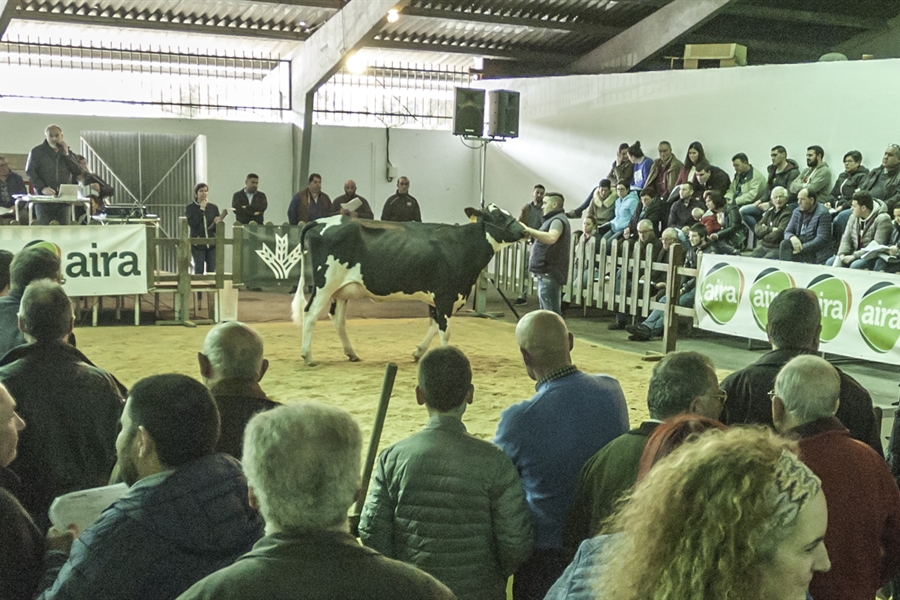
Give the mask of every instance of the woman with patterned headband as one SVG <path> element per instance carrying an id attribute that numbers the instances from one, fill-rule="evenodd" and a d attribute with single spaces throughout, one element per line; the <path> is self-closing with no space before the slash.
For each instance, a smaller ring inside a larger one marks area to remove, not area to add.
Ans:
<path id="1" fill-rule="evenodd" d="M 794 445 L 763 429 L 736 429 L 728 431 L 710 430 L 657 463 L 612 520 L 614 534 L 604 546 L 596 589 L 602 599 L 707 600 L 711 599 L 748 600 L 803 600 L 814 571 L 826 571 L 831 567 L 823 541 L 827 520 L 827 508 L 819 479 L 796 457 Z"/>

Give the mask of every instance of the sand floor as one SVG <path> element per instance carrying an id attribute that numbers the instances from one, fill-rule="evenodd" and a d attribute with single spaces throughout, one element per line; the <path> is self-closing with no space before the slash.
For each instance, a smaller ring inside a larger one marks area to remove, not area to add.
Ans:
<path id="1" fill-rule="evenodd" d="M 261 385 L 270 397 L 281 402 L 316 400 L 344 407 L 358 419 L 367 441 L 374 420 L 386 362 L 395 362 L 399 368 L 381 442 L 382 448 L 419 430 L 428 418 L 425 409 L 415 403 L 416 366 L 410 353 L 425 334 L 427 319 L 389 319 L 348 319 L 348 333 L 362 362 L 350 363 L 344 356 L 335 331 L 327 321 L 318 323 L 312 346 L 318 367 L 306 368 L 299 355 L 301 329 L 289 323 L 258 323 L 253 325 L 263 336 L 270 367 Z M 463 350 L 473 364 L 475 397 L 464 418 L 469 431 L 480 438 L 491 439 L 503 409 L 534 394 L 533 382 L 528 378 L 514 341 L 514 325 L 505 322 L 473 318 L 455 318 L 450 342 Z M 150 374 L 177 372 L 199 377 L 196 355 L 210 327 L 148 327 L 82 327 L 77 330 L 78 346 L 95 364 L 114 373 L 127 387 Z M 654 363 L 642 361 L 638 354 L 608 348 L 576 339 L 572 360 L 585 372 L 611 374 L 620 381 L 629 405 L 632 425 L 647 417 L 645 397 L 648 380 Z"/>

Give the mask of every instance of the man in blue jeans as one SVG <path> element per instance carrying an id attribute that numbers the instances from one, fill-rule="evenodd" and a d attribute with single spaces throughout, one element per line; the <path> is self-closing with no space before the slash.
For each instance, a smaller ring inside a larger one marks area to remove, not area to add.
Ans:
<path id="1" fill-rule="evenodd" d="M 542 207 L 543 221 L 539 229 L 535 229 L 523 223 L 526 230 L 534 242 L 530 257 L 529 270 L 538 281 L 538 295 L 541 310 L 549 310 L 561 315 L 561 300 L 562 286 L 567 282 L 569 267 L 569 253 L 571 241 L 571 228 L 564 211 L 564 197 L 557 191 L 544 194 Z"/>

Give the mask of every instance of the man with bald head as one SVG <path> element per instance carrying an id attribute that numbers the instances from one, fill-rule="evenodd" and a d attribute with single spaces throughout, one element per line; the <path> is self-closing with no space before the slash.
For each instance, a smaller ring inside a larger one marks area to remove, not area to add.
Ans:
<path id="1" fill-rule="evenodd" d="M 232 207 L 237 222 L 244 225 L 248 224 L 252 221 L 260 225 L 264 222 L 264 213 L 268 206 L 266 194 L 259 190 L 259 176 L 255 173 L 249 173 L 246 178 L 244 188 L 234 193 L 232 201 Z"/>
<path id="2" fill-rule="evenodd" d="M 354 218 L 367 219 L 374 219 L 374 214 L 367 200 L 363 197 L 358 195 L 356 183 L 352 180 L 348 180 L 344 185 L 344 194 L 334 199 L 332 205 L 333 209 L 344 215 Z M 343 205 L 358 199 L 362 204 L 353 210 L 343 209 Z"/>
<path id="3" fill-rule="evenodd" d="M 825 360 L 815 355 L 801 355 L 790 360 L 779 373 L 773 386 L 771 407 L 774 426 L 779 433 L 799 440 L 800 458 L 821 480 L 828 507 L 828 524 L 825 542 L 831 562 L 830 571 L 814 574 L 808 590 L 818 600 L 842 600 L 854 598 L 873 598 L 880 587 L 900 571 L 900 492 L 883 458 L 865 444 L 851 438 L 850 433 L 836 416 L 841 390 L 840 373 Z"/>
<path id="4" fill-rule="evenodd" d="M 536 394 L 530 399 L 511 406 L 503 412 L 494 441 L 512 459 L 522 479 L 535 530 L 534 550 L 530 558 L 516 573 L 514 579 L 514 596 L 517 600 L 543 597 L 573 557 L 562 548 L 563 525 L 581 469 L 586 461 L 606 444 L 627 431 L 629 424 L 624 394 L 617 380 L 607 375 L 587 375 L 572 364 L 570 353 L 575 340 L 559 315 L 546 309 L 525 314 L 516 328 L 516 339 L 527 373 L 536 382 Z"/>
<path id="5" fill-rule="evenodd" d="M 38 194 L 45 196 L 57 196 L 62 184 L 76 183 L 76 178 L 82 171 L 75 154 L 64 140 L 62 129 L 57 125 L 48 125 L 45 131 L 45 141 L 30 151 L 26 163 L 26 171 L 32 185 Z M 37 207 L 37 219 L 40 224 L 47 224 L 53 219 L 64 225 L 68 222 L 68 206 L 64 204 L 45 204 Z"/>
<path id="6" fill-rule="evenodd" d="M 268 368 L 268 362 L 264 357 L 263 341 L 259 334 L 247 325 L 236 321 L 221 324 L 211 329 L 205 339 L 202 352 L 198 353 L 198 360 L 202 377 L 217 403 L 221 419 L 221 432 L 215 452 L 223 452 L 240 459 L 243 435 L 246 424 L 254 414 L 279 406 L 269 399 L 259 385 Z"/>

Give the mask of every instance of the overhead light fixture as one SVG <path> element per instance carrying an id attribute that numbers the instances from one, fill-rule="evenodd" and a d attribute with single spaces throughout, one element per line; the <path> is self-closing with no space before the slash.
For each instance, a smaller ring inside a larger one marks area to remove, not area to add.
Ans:
<path id="1" fill-rule="evenodd" d="M 388 22 L 393 23 L 398 21 L 399 17 L 399 13 L 397 9 L 391 9 L 388 11 L 387 18 Z"/>
<path id="2" fill-rule="evenodd" d="M 365 72 L 367 67 L 367 62 L 365 58 L 358 53 L 354 53 L 347 58 L 345 62 L 346 67 L 351 73 L 360 74 Z"/>

